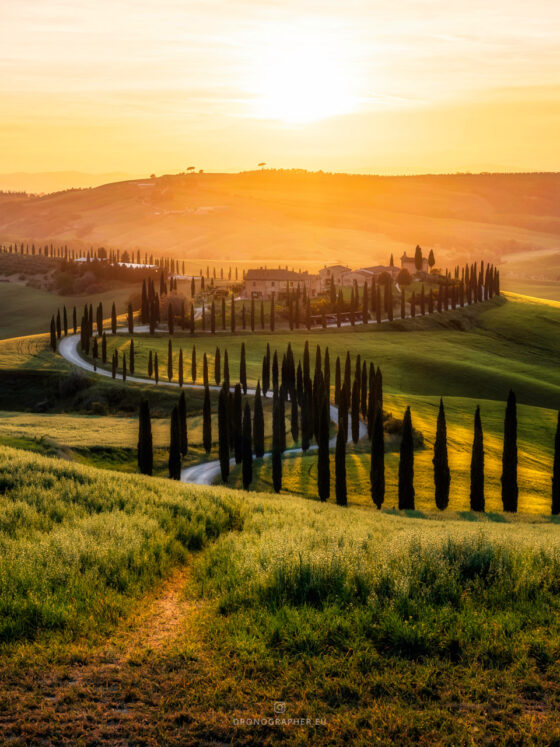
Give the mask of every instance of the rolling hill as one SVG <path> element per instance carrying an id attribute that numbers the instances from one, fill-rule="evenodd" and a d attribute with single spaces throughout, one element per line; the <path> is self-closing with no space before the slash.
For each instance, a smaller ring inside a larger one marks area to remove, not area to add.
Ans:
<path id="1" fill-rule="evenodd" d="M 111 183 L 95 188 L 55 193 L 38 197 L 2 195 L 0 201 L 0 240 L 55 240 L 126 248 L 135 247 L 172 254 L 184 259 L 252 262 L 316 267 L 335 260 L 357 265 L 386 261 L 390 252 L 397 254 L 418 244 L 436 248 L 437 263 L 448 264 L 471 257 L 505 262 L 504 273 L 520 277 L 551 281 L 560 278 L 560 174 L 497 174 L 388 177 L 282 171 L 266 171 L 231 174 L 178 174 L 149 179 Z"/>

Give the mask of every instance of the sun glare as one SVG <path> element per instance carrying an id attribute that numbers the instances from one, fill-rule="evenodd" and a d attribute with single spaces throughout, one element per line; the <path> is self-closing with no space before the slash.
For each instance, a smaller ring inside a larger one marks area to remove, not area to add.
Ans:
<path id="1" fill-rule="evenodd" d="M 272 119 L 295 124 L 307 123 L 354 111 L 357 107 L 356 82 L 351 65 L 341 49 L 341 42 L 329 34 L 296 34 L 288 32 L 280 35 L 275 34 L 274 39 L 260 54 L 255 63 L 254 84 L 251 89 L 255 97 L 254 115 L 261 118 Z"/>

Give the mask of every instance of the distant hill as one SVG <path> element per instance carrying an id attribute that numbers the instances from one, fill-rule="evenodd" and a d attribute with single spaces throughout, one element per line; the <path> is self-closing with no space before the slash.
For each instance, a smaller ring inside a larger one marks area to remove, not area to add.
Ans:
<path id="1" fill-rule="evenodd" d="M 63 171 L 59 172 L 42 172 L 36 173 L 18 172 L 6 174 L 0 174 L 0 190 L 33 193 L 48 193 L 68 189 L 96 187 L 106 183 L 130 179 L 132 175 L 127 173 L 116 172 L 93 174 L 75 171 Z"/>
<path id="2" fill-rule="evenodd" d="M 515 271 L 525 273 L 529 267 L 534 277 L 560 275 L 560 174 L 471 174 L 389 177 L 265 170 L 235 174 L 183 174 L 105 184 L 93 189 L 69 191 L 40 197 L 4 196 L 0 199 L 0 239 L 53 240 L 159 251 L 187 259 L 256 262 L 314 267 L 340 260 L 351 265 L 374 264 L 419 244 L 436 249 L 437 264 L 482 257 L 498 260 L 523 251 Z"/>

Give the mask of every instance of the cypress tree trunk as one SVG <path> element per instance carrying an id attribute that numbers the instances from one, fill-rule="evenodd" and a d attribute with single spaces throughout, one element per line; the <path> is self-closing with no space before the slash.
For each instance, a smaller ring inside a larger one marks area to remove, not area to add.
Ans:
<path id="1" fill-rule="evenodd" d="M 72 319 L 73 331 L 75 335 L 77 332 L 77 313 L 75 305 L 73 308 L 73 315 Z"/>
<path id="2" fill-rule="evenodd" d="M 187 456 L 188 450 L 187 418 L 186 398 L 183 390 L 181 392 L 178 405 L 179 424 L 180 438 L 180 452 L 183 457 Z"/>
<path id="3" fill-rule="evenodd" d="M 253 479 L 253 469 L 252 462 L 253 458 L 251 424 L 251 412 L 249 403 L 246 401 L 243 415 L 242 438 L 242 470 L 243 488 L 247 491 Z"/>
<path id="4" fill-rule="evenodd" d="M 196 348 L 194 344 L 192 349 L 191 366 L 191 375 L 193 383 L 196 381 L 197 375 L 197 367 Z"/>
<path id="5" fill-rule="evenodd" d="M 502 487 L 502 499 L 504 511 L 511 512 L 517 512 L 518 496 L 517 469 L 518 458 L 517 449 L 517 425 L 516 400 L 514 392 L 510 390 L 507 402 L 504 426 L 504 441 L 502 463 L 502 475 L 501 479 Z"/>
<path id="6" fill-rule="evenodd" d="M 370 474 L 371 490 L 372 500 L 379 510 L 384 501 L 385 488 L 384 441 L 383 419 L 382 412 L 378 409 L 376 414 L 372 433 L 371 456 Z"/>
<path id="7" fill-rule="evenodd" d="M 474 422 L 474 435 L 472 449 L 470 475 L 470 506 L 472 511 L 484 512 L 485 508 L 484 483 L 484 458 L 483 435 L 480 412 L 480 407 L 477 406 Z"/>
<path id="8" fill-rule="evenodd" d="M 270 381 L 269 380 L 269 361 L 266 353 L 263 357 L 262 367 L 262 371 L 263 391 L 265 397 L 269 388 Z"/>
<path id="9" fill-rule="evenodd" d="M 234 388 L 233 409 L 233 417 L 232 421 L 233 425 L 233 441 L 235 461 L 238 465 L 242 460 L 242 421 L 243 415 L 241 385 L 237 383 Z"/>
<path id="10" fill-rule="evenodd" d="M 441 510 L 447 508 L 449 501 L 450 477 L 450 472 L 448 463 L 447 440 L 447 434 L 445 414 L 442 398 L 440 402 L 437 424 L 436 437 L 434 447 L 434 455 L 433 459 L 434 473 L 435 497 L 436 506 Z"/>
<path id="11" fill-rule="evenodd" d="M 264 431 L 264 418 L 261 394 L 260 382 L 258 382 L 255 396 L 254 411 L 254 423 L 253 427 L 254 439 L 254 449 L 256 457 L 261 458 L 264 454 L 264 442 L 265 438 Z"/>
<path id="12" fill-rule="evenodd" d="M 113 335 L 115 335 L 116 334 L 117 324 L 116 309 L 114 301 L 112 305 L 111 316 L 111 330 Z"/>
<path id="13" fill-rule="evenodd" d="M 241 386 L 245 395 L 247 394 L 247 384 L 246 361 L 246 356 L 245 343 L 243 342 L 241 346 L 240 367 L 240 380 Z"/>
<path id="14" fill-rule="evenodd" d="M 148 355 L 147 371 L 148 375 L 148 377 L 151 379 L 153 372 L 153 354 L 151 348 Z"/>
<path id="15" fill-rule="evenodd" d="M 205 387 L 210 385 L 209 384 L 209 379 L 208 364 L 207 355 L 205 352 L 203 355 L 203 382 Z"/>
<path id="16" fill-rule="evenodd" d="M 330 425 L 329 408 L 328 401 L 324 396 L 321 408 L 318 441 L 318 471 L 317 475 L 318 483 L 318 491 L 319 499 L 324 502 L 328 500 L 330 496 L 330 471 L 329 448 L 329 431 Z"/>
<path id="17" fill-rule="evenodd" d="M 148 475 L 152 475 L 153 467 L 153 448 L 149 404 L 145 399 L 140 402 L 139 415 L 138 456 L 138 465 L 140 473 Z"/>
<path id="18" fill-rule="evenodd" d="M 214 372 L 215 376 L 215 383 L 219 386 L 221 382 L 221 355 L 219 347 L 216 347 L 215 358 Z"/>
<path id="19" fill-rule="evenodd" d="M 172 342 L 171 337 L 168 341 L 168 369 L 167 371 L 168 379 L 170 382 L 173 378 L 173 359 Z"/>
<path id="20" fill-rule="evenodd" d="M 154 377 L 156 385 L 158 384 L 159 378 L 159 369 L 158 356 L 157 352 L 155 352 L 154 357 Z"/>
<path id="21" fill-rule="evenodd" d="M 346 459 L 346 434 L 343 428 L 339 427 L 336 440 L 335 465 L 335 486 L 336 502 L 338 505 L 347 506 L 347 496 Z"/>
<path id="22" fill-rule="evenodd" d="M 168 464 L 169 472 L 169 476 L 171 479 L 180 480 L 181 472 L 180 436 L 178 410 L 176 406 L 173 409 L 171 419 L 169 458 Z"/>
<path id="23" fill-rule="evenodd" d="M 560 512 L 560 410 L 558 413 L 557 425 L 555 437 L 554 458 L 553 464 L 552 487 L 552 504 L 551 513 L 557 516 Z"/>
<path id="24" fill-rule="evenodd" d="M 123 354 L 123 371 L 122 378 L 123 376 L 123 381 L 126 381 L 127 371 L 126 354 Z"/>
<path id="25" fill-rule="evenodd" d="M 208 387 L 205 387 L 203 410 L 203 444 L 206 454 L 210 453 L 212 445 L 211 416 L 211 411 L 210 392 Z"/>
<path id="26" fill-rule="evenodd" d="M 227 483 L 229 476 L 230 465 L 229 434 L 229 420 L 227 400 L 228 394 L 223 386 L 219 393 L 218 414 L 219 444 L 219 457 L 222 481 Z"/>
<path id="27" fill-rule="evenodd" d="M 133 335 L 134 328 L 133 313 L 132 306 L 129 302 L 128 307 L 128 328 L 129 334 Z"/>
<path id="28" fill-rule="evenodd" d="M 357 379 L 354 379 L 352 388 L 351 411 L 352 435 L 352 440 L 354 444 L 357 444 L 359 440 L 360 410 L 360 404 L 359 387 Z"/>
<path id="29" fill-rule="evenodd" d="M 414 457 L 412 427 L 410 407 L 407 407 L 403 421 L 403 430 L 400 450 L 399 473 L 398 489 L 399 505 L 399 510 L 412 510 L 415 506 L 415 492 L 413 484 L 414 472 Z"/>
<path id="30" fill-rule="evenodd" d="M 281 430 L 285 427 L 281 420 L 280 399 L 277 395 L 274 399 L 273 410 L 273 434 L 272 457 L 272 475 L 274 492 L 279 493 L 282 488 L 282 447 Z"/>

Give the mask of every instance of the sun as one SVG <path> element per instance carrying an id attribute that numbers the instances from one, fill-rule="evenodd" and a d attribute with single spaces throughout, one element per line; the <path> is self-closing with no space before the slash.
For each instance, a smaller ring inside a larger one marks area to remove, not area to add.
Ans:
<path id="1" fill-rule="evenodd" d="M 291 30 L 280 33 L 277 28 L 273 37 L 265 48 L 261 48 L 254 65 L 253 83 L 251 92 L 254 97 L 254 115 L 260 118 L 271 119 L 293 124 L 304 124 L 355 111 L 358 101 L 355 91 L 355 77 L 350 63 L 341 46 L 341 40 L 329 33 L 296 32 Z"/>

